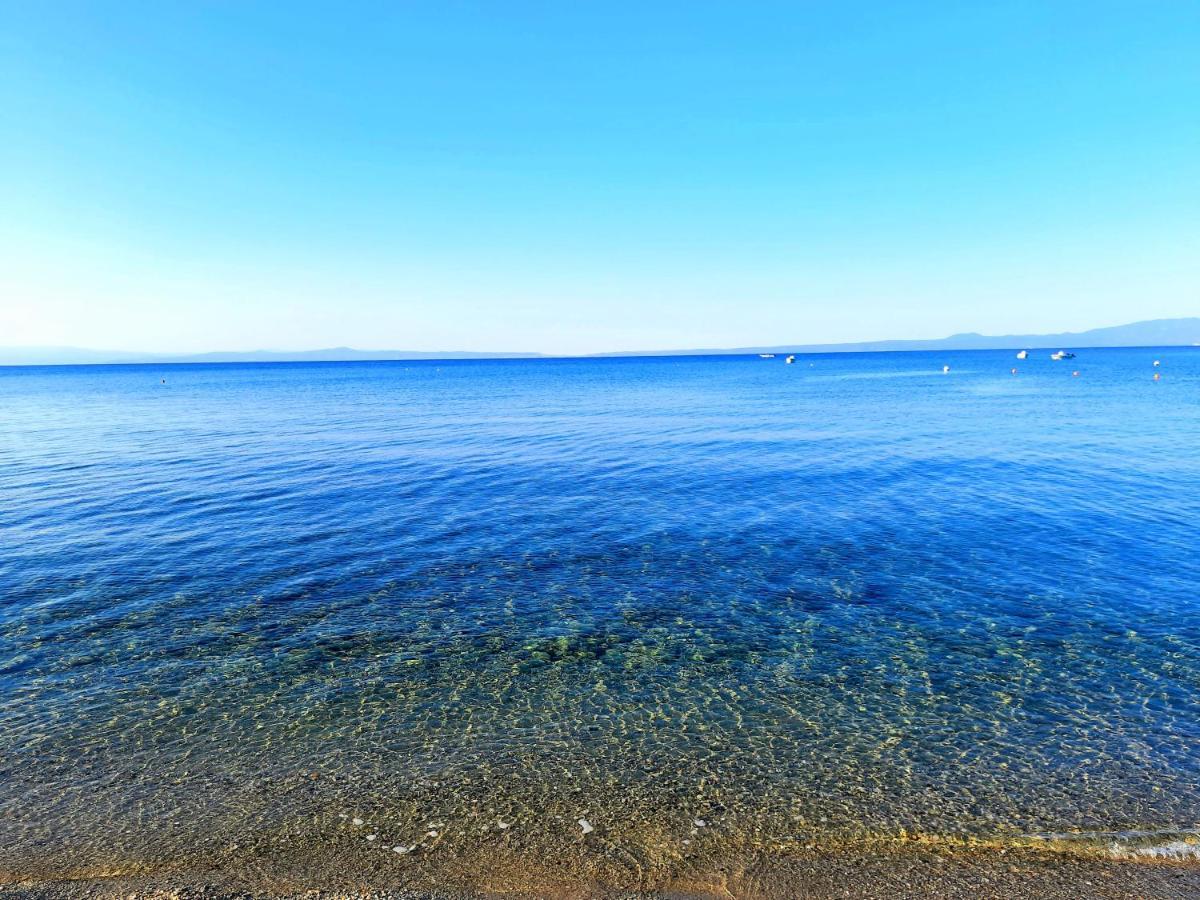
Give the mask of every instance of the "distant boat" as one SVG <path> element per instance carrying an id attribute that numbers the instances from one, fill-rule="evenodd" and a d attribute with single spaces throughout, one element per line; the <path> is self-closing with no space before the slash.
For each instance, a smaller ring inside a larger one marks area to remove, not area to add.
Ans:
<path id="1" fill-rule="evenodd" d="M 795 355 L 790 355 L 786 357 L 785 361 L 787 364 L 791 364 L 795 362 Z"/>
<path id="2" fill-rule="evenodd" d="M 763 359 L 770 359 L 775 358 L 775 354 L 771 353 L 763 353 L 758 356 Z"/>
<path id="3" fill-rule="evenodd" d="M 1054 360 L 1075 359 L 1076 354 L 1066 351 L 1061 350 L 1051 354 L 1051 359 Z"/>
<path id="4" fill-rule="evenodd" d="M 947 365 L 944 365 L 942 370 L 944 374 L 946 374 L 950 372 L 950 367 L 947 363 Z"/>
<path id="5" fill-rule="evenodd" d="M 1153 365 L 1155 367 L 1159 367 L 1161 364 L 1160 360 L 1155 359 L 1157 360 L 1154 360 Z"/>
<path id="6" fill-rule="evenodd" d="M 1022 350 L 1017 353 L 1016 358 L 1020 360 L 1025 360 L 1028 356 L 1028 350 Z"/>

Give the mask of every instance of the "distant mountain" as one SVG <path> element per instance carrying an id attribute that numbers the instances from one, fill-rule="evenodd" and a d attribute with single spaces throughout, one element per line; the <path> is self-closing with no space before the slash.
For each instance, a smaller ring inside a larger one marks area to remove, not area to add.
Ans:
<path id="1" fill-rule="evenodd" d="M 216 352 L 174 357 L 161 357 L 160 361 L 179 362 L 248 362 L 353 361 L 378 361 L 463 359 L 539 358 L 544 354 L 515 352 L 421 351 L 367 351 L 344 347 L 304 351 L 280 351 Z"/>
<path id="2" fill-rule="evenodd" d="M 147 362 L 156 359 L 153 355 L 115 351 L 104 351 L 70 347 L 0 347 L 0 365 L 17 366 L 22 365 L 79 365 Z"/>
<path id="3" fill-rule="evenodd" d="M 795 344 L 727 349 L 699 349 L 605 353 L 599 356 L 710 355 L 772 353 L 808 353 L 995 349 L 1077 348 L 1200 345 L 1200 317 L 1150 320 L 1080 332 L 1067 332 L 1054 334 L 986 336 L 976 333 L 962 333 L 938 339 L 896 340 L 833 344 Z"/>
<path id="4" fill-rule="evenodd" d="M 303 351 L 222 351 L 197 354 L 157 354 L 94 350 L 70 347 L 0 347 L 0 365 L 77 365 L 151 363 L 159 364 L 182 363 L 279 362 L 326 361 L 379 361 L 461 359 L 537 358 L 544 355 L 536 353 L 448 351 L 365 351 L 345 347 Z"/>
<path id="5" fill-rule="evenodd" d="M 908 351 L 934 350 L 1052 348 L 1073 349 L 1103 347 L 1200 345 L 1200 317 L 1141 321 L 1125 325 L 1054 334 L 987 336 L 974 333 L 962 333 L 939 339 L 919 340 L 895 340 L 834 344 L 793 344 L 738 348 L 632 351 L 592 354 L 596 357 L 712 355 L 776 353 Z M 548 354 L 513 352 L 427 351 L 364 351 L 346 347 L 304 351 L 215 352 L 186 355 L 175 355 L 101 351 L 68 347 L 0 347 L 0 365 L 66 365 L 138 363 L 192 363 L 471 359 L 545 358 Z"/>

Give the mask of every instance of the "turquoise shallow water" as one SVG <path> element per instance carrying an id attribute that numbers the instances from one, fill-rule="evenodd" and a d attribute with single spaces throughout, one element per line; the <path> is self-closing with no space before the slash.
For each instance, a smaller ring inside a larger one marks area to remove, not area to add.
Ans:
<path id="1" fill-rule="evenodd" d="M 399 847 L 395 860 L 439 849 L 484 853 L 499 840 L 587 853 L 592 840 L 641 870 L 717 847 L 912 831 L 985 837 L 1041 832 L 1186 829 L 1200 819 L 1200 348 L 1085 350 L 1071 363 L 992 352 L 829 355 L 783 359 L 707 358 L 0 369 L 0 866 L 15 874 L 228 854 L 288 834 L 305 845 Z"/>

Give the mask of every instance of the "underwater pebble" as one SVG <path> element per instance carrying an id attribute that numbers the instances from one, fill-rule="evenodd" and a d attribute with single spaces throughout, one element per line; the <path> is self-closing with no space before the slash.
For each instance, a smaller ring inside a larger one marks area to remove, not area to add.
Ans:
<path id="1" fill-rule="evenodd" d="M 435 837 L 438 835 L 438 831 L 434 830 L 429 830 L 431 831 L 427 832 L 426 837 Z"/>
<path id="2" fill-rule="evenodd" d="M 512 823 L 507 823 L 497 819 L 497 827 L 502 830 L 508 829 Z"/>
<path id="3" fill-rule="evenodd" d="M 583 834 L 591 833 L 594 829 L 587 819 L 581 818 L 577 820 L 582 830 Z"/>
<path id="4" fill-rule="evenodd" d="M 349 815 L 343 812 L 338 814 L 340 819 L 348 819 Z"/>
<path id="5" fill-rule="evenodd" d="M 352 820 L 352 824 L 356 826 L 361 826 L 364 824 L 364 820 L 356 817 Z"/>
<path id="6" fill-rule="evenodd" d="M 705 820 L 696 818 L 693 823 L 696 827 L 701 828 L 705 827 L 707 823 Z"/>
<path id="7" fill-rule="evenodd" d="M 378 834 L 372 834 L 367 836 L 367 841 L 374 841 L 378 838 Z"/>

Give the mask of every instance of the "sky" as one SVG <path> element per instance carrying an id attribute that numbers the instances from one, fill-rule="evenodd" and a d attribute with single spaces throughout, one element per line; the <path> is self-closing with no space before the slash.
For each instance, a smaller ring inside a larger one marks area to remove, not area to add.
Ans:
<path id="1" fill-rule="evenodd" d="M 140 3 L 0 1 L 0 346 L 73 346 L 147 352 L 321 348 L 586 352 L 938 337 L 955 332 L 1053 332 L 1200 313 L 1200 4 L 1193 2 L 672 2 Z"/>

